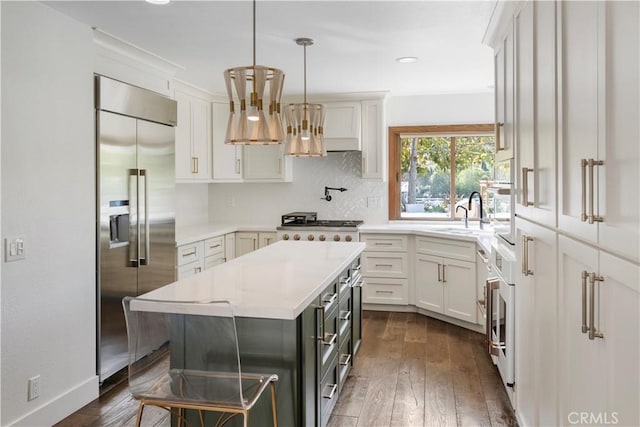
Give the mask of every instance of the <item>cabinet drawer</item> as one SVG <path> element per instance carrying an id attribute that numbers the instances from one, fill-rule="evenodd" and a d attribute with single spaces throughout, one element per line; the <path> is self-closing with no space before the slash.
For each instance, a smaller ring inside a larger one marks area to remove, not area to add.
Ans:
<path id="1" fill-rule="evenodd" d="M 350 295 L 343 297 L 341 296 L 338 314 L 339 335 L 340 345 L 341 347 L 343 341 L 346 337 L 346 333 L 350 333 L 353 313 L 351 299 Z"/>
<path id="2" fill-rule="evenodd" d="M 220 255 L 224 258 L 224 250 L 225 252 L 224 243 L 224 236 L 219 236 L 205 240 L 205 257 Z"/>
<path id="3" fill-rule="evenodd" d="M 341 299 L 351 294 L 351 289 L 353 277 L 350 276 L 350 271 L 351 270 L 347 269 L 340 275 L 338 280 L 339 292 L 339 298 Z"/>
<path id="4" fill-rule="evenodd" d="M 415 242 L 416 248 L 416 252 L 424 254 L 457 259 L 468 261 L 475 262 L 475 256 L 476 246 L 474 242 L 470 242 L 458 240 L 426 237 L 418 237 Z"/>
<path id="5" fill-rule="evenodd" d="M 362 263 L 363 275 L 366 277 L 385 277 L 408 278 L 408 255 L 405 253 L 371 252 L 363 252 Z"/>
<path id="6" fill-rule="evenodd" d="M 209 256 L 205 258 L 205 270 L 213 267 L 217 265 L 221 264 L 225 262 L 224 254 L 219 254 L 217 255 Z"/>
<path id="7" fill-rule="evenodd" d="M 382 304 L 408 305 L 408 279 L 378 278 L 365 278 L 363 289 L 363 303 Z"/>
<path id="8" fill-rule="evenodd" d="M 365 234 L 361 234 L 360 241 L 366 243 L 366 251 L 407 251 L 407 245 L 408 237 L 404 235 Z"/>
<path id="9" fill-rule="evenodd" d="M 339 291 L 338 282 L 337 280 L 330 285 L 321 293 L 321 297 L 320 302 L 325 308 L 325 313 L 331 311 L 338 301 L 338 295 Z"/>
<path id="10" fill-rule="evenodd" d="M 200 241 L 194 243 L 185 245 L 178 247 L 177 254 L 177 263 L 179 266 L 183 265 L 199 260 L 202 255 L 204 248 L 204 242 Z"/>
<path id="11" fill-rule="evenodd" d="M 348 376 L 349 371 L 352 365 L 352 355 L 351 350 L 352 346 L 351 335 L 349 332 L 348 337 L 341 341 L 339 350 L 338 355 L 338 368 L 339 388 L 338 392 L 340 393 Z"/>
<path id="12" fill-rule="evenodd" d="M 339 329 L 338 321 L 339 321 L 337 308 L 329 312 L 325 312 L 324 333 L 324 339 L 320 341 L 321 351 L 321 375 L 323 375 L 329 368 L 330 363 L 336 356 L 338 349 L 338 333 Z"/>
<path id="13" fill-rule="evenodd" d="M 332 360 L 326 373 L 320 383 L 320 391 L 319 404 L 321 411 L 321 419 L 319 423 L 321 427 L 326 427 L 332 411 L 338 399 L 339 376 L 338 367 L 338 359 L 337 355 Z"/>
<path id="14" fill-rule="evenodd" d="M 194 262 L 190 263 L 179 266 L 177 276 L 178 279 L 183 279 L 194 275 L 202 271 L 202 265 L 199 260 Z"/>

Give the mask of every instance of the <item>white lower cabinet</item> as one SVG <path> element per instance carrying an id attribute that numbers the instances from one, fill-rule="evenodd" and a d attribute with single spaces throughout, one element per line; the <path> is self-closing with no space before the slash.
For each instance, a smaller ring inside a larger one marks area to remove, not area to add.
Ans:
<path id="1" fill-rule="evenodd" d="M 367 246 L 361 257 L 362 274 L 364 278 L 363 297 L 363 303 L 374 304 L 405 305 L 409 304 L 409 264 L 408 243 L 409 239 L 408 235 L 388 234 L 361 234 L 360 238 Z"/>
<path id="2" fill-rule="evenodd" d="M 235 233 L 229 233 L 224 236 L 225 238 L 225 260 L 228 261 L 234 258 L 235 258 Z"/>
<path id="3" fill-rule="evenodd" d="M 204 255 L 205 249 L 203 240 L 196 242 L 180 246 L 177 249 L 177 279 L 182 279 L 196 274 L 204 270 Z"/>
<path id="4" fill-rule="evenodd" d="M 476 305 L 476 278 L 475 243 L 435 238 L 417 237 L 416 242 L 415 269 L 414 279 L 415 301 L 417 307 L 473 323 L 477 322 Z M 461 258 L 458 259 L 434 255 L 434 253 L 440 253 Z"/>
<path id="5" fill-rule="evenodd" d="M 476 263 L 426 255 L 418 253 L 415 259 L 415 299 L 417 307 L 432 311 L 476 324 Z"/>
<path id="6" fill-rule="evenodd" d="M 615 424 L 627 426 L 640 426 L 639 392 L 640 374 L 640 291 L 639 287 L 640 267 L 636 264 L 631 263 L 567 237 L 560 236 L 558 248 L 559 287 L 560 303 L 559 319 L 560 333 L 559 346 L 561 366 L 558 372 L 560 405 L 558 423 L 564 425 L 594 425 Z"/>
<path id="7" fill-rule="evenodd" d="M 266 246 L 277 241 L 277 236 L 276 232 L 235 232 L 235 258 L 245 254 Z"/>
<path id="8" fill-rule="evenodd" d="M 557 318 L 556 261 L 557 257 L 556 232 L 519 218 L 516 220 L 517 252 L 518 264 L 521 268 L 516 280 L 515 295 L 515 391 L 519 422 L 524 426 L 558 425 L 558 392 L 557 388 L 558 362 L 557 340 L 558 336 Z"/>

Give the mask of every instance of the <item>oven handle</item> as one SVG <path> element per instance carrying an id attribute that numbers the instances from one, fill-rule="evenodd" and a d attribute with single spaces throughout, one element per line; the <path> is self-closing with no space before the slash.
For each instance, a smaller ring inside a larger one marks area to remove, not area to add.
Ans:
<path id="1" fill-rule="evenodd" d="M 488 348 L 489 354 L 494 355 L 498 355 L 498 348 L 493 345 L 492 336 L 493 307 L 494 303 L 493 298 L 493 291 L 500 288 L 500 278 L 496 277 L 486 279 L 485 293 L 486 315 L 486 321 L 485 328 L 486 340 Z"/>

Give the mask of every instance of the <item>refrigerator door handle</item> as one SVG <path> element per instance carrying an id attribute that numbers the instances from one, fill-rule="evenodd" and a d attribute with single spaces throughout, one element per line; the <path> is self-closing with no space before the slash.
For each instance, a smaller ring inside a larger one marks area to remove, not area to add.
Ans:
<path id="1" fill-rule="evenodd" d="M 130 239 L 128 261 L 128 267 L 133 267 L 137 268 L 139 265 L 139 205 L 139 195 L 138 191 L 139 183 L 138 179 L 139 171 L 138 169 L 129 169 L 129 188 L 130 210 L 135 208 L 135 212 L 130 212 L 130 227 L 134 229 L 129 233 Z M 135 176 L 135 179 L 130 179 Z"/>
<path id="2" fill-rule="evenodd" d="M 146 169 L 140 169 L 139 174 L 138 180 L 143 179 L 144 184 L 143 187 L 144 191 L 143 202 L 143 206 L 142 206 L 144 222 L 143 228 L 144 240 L 144 253 L 139 258 L 139 265 L 148 265 L 150 261 L 149 219 L 148 200 L 148 173 Z M 138 237 L 140 241 L 142 247 L 142 234 L 139 234 Z"/>

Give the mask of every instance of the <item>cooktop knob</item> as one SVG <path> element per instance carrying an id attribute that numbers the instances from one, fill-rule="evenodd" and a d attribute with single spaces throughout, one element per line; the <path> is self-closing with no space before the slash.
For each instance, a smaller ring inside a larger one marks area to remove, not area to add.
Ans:
<path id="1" fill-rule="evenodd" d="M 295 234 L 293 237 L 293 239 L 297 241 L 298 240 L 300 240 L 300 236 L 299 234 Z"/>
<path id="2" fill-rule="evenodd" d="M 333 238 L 334 241 L 340 241 L 340 239 L 341 239 L 339 235 L 334 235 Z"/>
<path id="3" fill-rule="evenodd" d="M 307 237 L 309 241 L 313 241 L 315 237 L 314 236 L 313 234 L 309 234 L 308 237 Z"/>
<path id="4" fill-rule="evenodd" d="M 325 241 L 326 239 L 325 235 L 320 234 L 322 235 L 319 236 L 319 240 L 321 241 Z"/>
<path id="5" fill-rule="evenodd" d="M 289 240 L 289 235 L 287 234 L 283 234 L 282 237 L 283 240 Z"/>
<path id="6" fill-rule="evenodd" d="M 347 242 L 351 242 L 352 241 L 352 237 L 348 235 L 345 237 L 345 239 Z"/>

